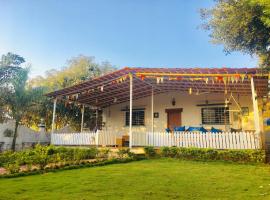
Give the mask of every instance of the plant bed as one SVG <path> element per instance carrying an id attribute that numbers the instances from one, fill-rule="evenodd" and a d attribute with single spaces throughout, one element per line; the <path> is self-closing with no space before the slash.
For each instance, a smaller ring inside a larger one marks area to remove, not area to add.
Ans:
<path id="1" fill-rule="evenodd" d="M 217 149 L 195 148 L 172 147 L 168 147 L 156 148 L 149 146 L 144 148 L 145 152 L 145 153 L 148 158 L 152 158 L 167 157 L 180 159 L 187 160 L 210 161 L 216 161 L 214 160 L 223 161 L 243 163 L 264 163 L 265 161 L 265 151 L 263 150 L 221 150 Z"/>
<path id="2" fill-rule="evenodd" d="M 117 164 L 126 163 L 134 161 L 142 160 L 144 158 L 132 158 L 126 157 L 128 158 L 119 158 L 107 159 L 87 161 L 83 161 L 79 163 L 70 163 L 47 166 L 46 168 L 42 169 L 35 168 L 34 170 L 28 171 L 21 171 L 16 173 L 8 174 L 4 174 L 0 175 L 0 178 L 13 178 L 17 177 L 33 175 L 46 173 L 51 172 L 55 172 L 64 170 L 79 169 L 79 168 L 92 167 L 103 166 L 113 164 Z"/>
<path id="3" fill-rule="evenodd" d="M 122 150 L 116 153 L 111 152 L 109 148 L 103 148 L 99 150 L 95 148 L 69 148 L 63 147 L 45 146 L 37 145 L 34 149 L 21 151 L 22 152 L 5 152 L 0 155 L 0 177 L 12 177 L 23 176 L 33 174 L 37 174 L 54 171 L 66 169 L 71 169 L 85 167 L 89 167 L 109 164 L 118 163 L 129 162 L 135 160 L 142 159 L 134 154 L 128 149 Z"/>

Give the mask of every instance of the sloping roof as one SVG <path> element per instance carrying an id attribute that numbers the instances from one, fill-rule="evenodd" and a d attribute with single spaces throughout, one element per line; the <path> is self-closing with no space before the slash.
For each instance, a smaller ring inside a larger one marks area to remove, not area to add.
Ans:
<path id="1" fill-rule="evenodd" d="M 77 103 L 100 107 L 106 107 L 110 105 L 129 101 L 129 75 L 133 75 L 133 99 L 137 99 L 151 95 L 152 87 L 155 94 L 163 93 L 171 91 L 176 91 L 183 92 L 188 94 L 192 89 L 194 93 L 210 92 L 213 93 L 237 93 L 243 95 L 251 95 L 251 86 L 250 81 L 253 76 L 258 97 L 267 95 L 268 78 L 268 74 L 263 74 L 262 71 L 256 68 L 124 68 L 114 72 L 70 87 L 47 94 L 48 97 L 59 98 L 65 101 L 76 101 Z"/>

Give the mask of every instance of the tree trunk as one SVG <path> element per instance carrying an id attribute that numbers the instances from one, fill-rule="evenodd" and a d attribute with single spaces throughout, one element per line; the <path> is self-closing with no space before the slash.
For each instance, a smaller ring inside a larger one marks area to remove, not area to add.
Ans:
<path id="1" fill-rule="evenodd" d="M 11 149 L 13 151 L 15 151 L 16 143 L 17 136 L 18 134 L 17 135 L 18 130 L 19 122 L 17 119 L 15 122 L 15 129 L 14 133 L 13 138 Z"/>

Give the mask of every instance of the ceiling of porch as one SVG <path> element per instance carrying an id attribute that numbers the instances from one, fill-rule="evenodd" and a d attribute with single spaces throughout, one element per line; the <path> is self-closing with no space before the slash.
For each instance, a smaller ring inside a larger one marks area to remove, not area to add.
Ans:
<path id="1" fill-rule="evenodd" d="M 60 99 L 63 101 L 70 103 L 75 102 L 79 104 L 83 104 L 98 107 L 106 107 L 111 105 L 129 101 L 130 91 L 130 76 L 133 76 L 133 99 L 137 99 L 150 96 L 153 88 L 154 94 L 158 94 L 173 91 L 177 91 L 187 95 L 197 95 L 203 93 L 218 93 L 247 95 L 251 95 L 251 79 L 253 78 L 256 91 L 258 96 L 266 96 L 268 92 L 268 74 L 265 74 L 260 70 L 256 68 L 125 68 L 109 74 L 90 80 L 81 83 L 70 87 L 47 94 L 47 96 Z"/>

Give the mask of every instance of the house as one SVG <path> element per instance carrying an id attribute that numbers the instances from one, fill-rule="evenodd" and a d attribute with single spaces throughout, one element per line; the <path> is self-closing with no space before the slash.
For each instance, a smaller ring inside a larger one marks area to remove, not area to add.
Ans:
<path id="1" fill-rule="evenodd" d="M 26 148 L 32 147 L 36 144 L 40 143 L 41 144 L 49 144 L 50 142 L 50 135 L 45 133 L 45 129 L 42 129 L 38 132 L 31 129 L 22 125 L 19 125 L 18 130 L 18 136 L 16 140 L 16 150 L 20 150 Z M 15 125 L 15 121 L 11 120 L 8 121 L 0 124 L 0 152 L 5 150 L 9 150 L 11 149 L 14 131 Z"/>
<path id="2" fill-rule="evenodd" d="M 63 101 L 75 104 L 82 107 L 82 131 L 83 129 L 83 114 L 85 106 L 102 111 L 102 125 L 100 128 L 107 138 L 111 133 L 115 139 L 120 135 L 129 135 L 129 143 L 131 147 L 135 142 L 135 138 L 144 137 L 143 134 L 152 133 L 152 137 L 157 137 L 157 133 L 161 133 L 188 132 L 225 132 L 234 134 L 232 137 L 240 137 L 241 134 L 235 134 L 237 132 L 252 134 L 252 137 L 258 138 L 263 129 L 263 125 L 262 110 L 268 97 L 268 74 L 256 68 L 125 68 L 92 80 L 86 81 L 77 85 L 47 94 L 54 99 L 54 117 L 55 115 L 57 101 Z M 149 144 L 144 138 L 143 145 Z M 239 138 L 238 144 L 244 139 Z M 51 131 L 54 132 L 54 126 Z"/>

